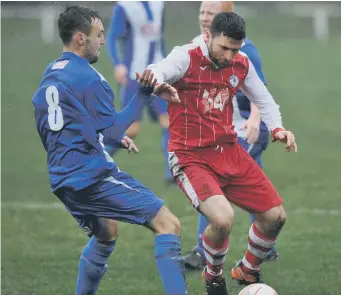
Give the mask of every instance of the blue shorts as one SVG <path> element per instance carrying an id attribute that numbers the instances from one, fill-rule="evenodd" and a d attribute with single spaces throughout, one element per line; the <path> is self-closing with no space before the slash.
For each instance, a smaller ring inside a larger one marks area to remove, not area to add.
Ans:
<path id="1" fill-rule="evenodd" d="M 158 121 L 160 115 L 165 114 L 167 114 L 167 109 L 168 105 L 167 101 L 157 97 L 152 97 L 149 101 L 147 105 L 150 118 L 154 121 Z M 129 78 L 127 84 L 123 87 L 122 87 L 120 92 L 121 102 L 121 109 L 128 105 L 132 98 L 136 93 L 138 89 L 138 84 L 135 80 L 131 80 Z M 134 121 L 140 121 L 142 120 L 142 116 L 143 110 L 139 111 L 136 116 Z"/>
<path id="2" fill-rule="evenodd" d="M 261 156 L 264 150 L 264 145 L 258 142 L 257 142 L 254 144 L 249 144 L 247 143 L 247 139 L 240 137 L 238 137 L 238 141 L 242 146 L 257 163 L 262 169 L 262 165 Z"/>
<path id="3" fill-rule="evenodd" d="M 159 198 L 152 192 L 137 180 L 125 172 L 118 171 L 113 173 L 113 175 L 103 180 L 82 190 L 76 191 L 67 188 L 63 188 L 55 192 L 57 196 L 64 204 L 67 209 L 79 223 L 80 227 L 91 234 L 91 223 L 102 218 L 112 219 L 133 224 L 144 225 L 151 221 L 156 215 L 165 202 Z"/>

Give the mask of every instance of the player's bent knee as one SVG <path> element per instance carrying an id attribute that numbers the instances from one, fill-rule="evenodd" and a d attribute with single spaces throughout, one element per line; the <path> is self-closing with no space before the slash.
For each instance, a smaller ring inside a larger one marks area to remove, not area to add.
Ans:
<path id="1" fill-rule="evenodd" d="M 99 219 L 93 222 L 92 223 L 92 230 L 97 240 L 103 242 L 110 242 L 117 239 L 119 234 L 118 224 L 117 221 L 109 219 L 101 218 L 99 218 Z"/>
<path id="2" fill-rule="evenodd" d="M 278 217 L 276 228 L 273 230 L 275 230 L 275 234 L 278 234 L 284 225 L 286 221 L 287 217 L 286 213 L 282 205 L 280 207 L 280 211 Z"/>
<path id="3" fill-rule="evenodd" d="M 159 210 L 159 211 L 152 221 L 150 223 L 151 228 L 152 228 L 155 234 L 171 234 L 180 235 L 181 229 L 181 225 L 179 220 L 169 209 L 164 206 Z"/>
<path id="4" fill-rule="evenodd" d="M 226 229 L 226 230 L 230 231 L 232 227 L 234 218 L 234 214 L 233 211 L 228 214 L 224 213 L 226 214 L 217 213 L 215 217 L 214 215 L 214 218 L 209 219 L 211 224 L 215 227 L 220 228 Z"/>
<path id="5" fill-rule="evenodd" d="M 207 217 L 211 225 L 216 228 L 225 229 L 228 231 L 232 228 L 234 217 L 234 213 L 233 209 L 231 205 L 226 198 L 222 195 L 216 195 L 209 198 L 204 201 L 200 201 L 200 205 L 199 208 L 202 213 Z"/>
<path id="6" fill-rule="evenodd" d="M 286 213 L 282 205 L 281 205 L 274 207 L 267 211 L 263 213 L 259 214 L 254 214 L 256 215 L 257 225 L 260 229 L 261 230 L 271 236 L 277 236 L 283 227 L 286 221 Z"/>

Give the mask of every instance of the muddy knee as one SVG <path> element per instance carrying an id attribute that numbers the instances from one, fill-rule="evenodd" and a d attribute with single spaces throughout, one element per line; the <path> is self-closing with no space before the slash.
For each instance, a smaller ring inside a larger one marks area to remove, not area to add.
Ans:
<path id="1" fill-rule="evenodd" d="M 274 237 L 278 236 L 286 221 L 286 213 L 282 205 L 273 208 L 263 213 L 257 214 L 255 214 L 256 218 L 256 224 L 259 229 L 270 236 Z"/>
<path id="2" fill-rule="evenodd" d="M 281 205 L 280 209 L 276 223 L 273 229 L 274 233 L 274 234 L 278 235 L 281 230 L 283 227 L 286 221 L 286 217 L 287 219 L 286 213 L 283 207 Z"/>

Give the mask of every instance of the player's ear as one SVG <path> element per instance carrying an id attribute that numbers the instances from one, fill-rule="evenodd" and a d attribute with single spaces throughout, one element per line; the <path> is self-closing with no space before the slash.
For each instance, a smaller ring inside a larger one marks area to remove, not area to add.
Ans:
<path id="1" fill-rule="evenodd" d="M 85 37 L 84 33 L 79 32 L 78 31 L 75 35 L 76 42 L 81 46 L 84 46 L 85 44 Z"/>

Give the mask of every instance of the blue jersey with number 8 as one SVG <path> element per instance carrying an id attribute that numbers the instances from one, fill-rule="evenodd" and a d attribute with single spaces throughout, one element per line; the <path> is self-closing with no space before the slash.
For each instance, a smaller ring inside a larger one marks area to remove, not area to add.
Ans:
<path id="1" fill-rule="evenodd" d="M 47 67 L 40 84 L 32 100 L 34 105 L 36 126 L 47 155 L 48 166 L 51 188 L 53 192 L 60 188 L 65 187 L 75 190 L 79 190 L 89 186 L 111 175 L 118 168 L 112 159 L 103 149 L 103 136 L 101 131 L 113 125 L 113 118 L 116 111 L 113 104 L 114 95 L 110 87 L 101 74 L 96 71 L 87 60 L 67 51 L 58 59 L 54 61 Z"/>

